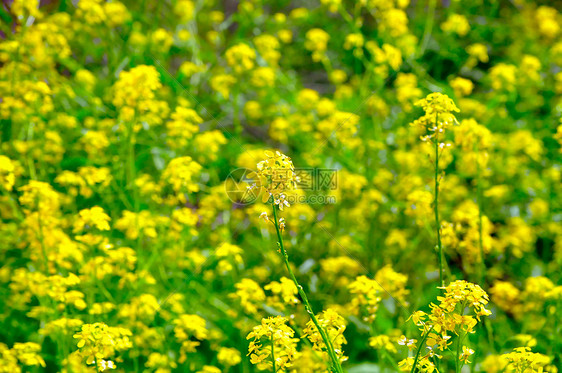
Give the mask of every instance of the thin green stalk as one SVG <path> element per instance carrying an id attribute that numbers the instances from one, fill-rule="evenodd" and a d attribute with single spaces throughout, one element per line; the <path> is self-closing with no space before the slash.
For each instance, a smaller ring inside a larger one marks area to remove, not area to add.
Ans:
<path id="1" fill-rule="evenodd" d="M 465 332 L 464 335 L 459 335 L 457 342 L 456 362 L 456 373 L 460 373 L 461 370 L 464 363 L 461 366 L 460 361 L 460 351 L 462 339 L 466 336 Z M 461 318 L 464 314 L 464 311 L 466 306 L 465 302 L 463 302 L 461 310 Z"/>
<path id="2" fill-rule="evenodd" d="M 385 349 L 382 349 L 382 353 L 385 358 L 392 366 L 396 371 L 400 371 L 400 368 L 396 362 Z"/>
<path id="3" fill-rule="evenodd" d="M 136 175 L 135 152 L 135 143 L 134 126 L 134 122 L 131 122 L 129 126 L 129 132 L 127 142 L 127 181 L 126 188 L 132 191 L 134 211 L 138 213 L 138 199 L 136 195 L 137 189 L 135 183 Z"/>
<path id="4" fill-rule="evenodd" d="M 435 187 L 434 185 L 435 192 L 434 205 L 435 225 L 436 223 L 438 253 L 439 267 L 439 272 L 440 286 L 444 288 L 443 263 L 443 251 L 441 239 L 440 228 L 439 212 L 438 208 L 439 188 L 439 153 L 438 122 L 437 123 L 438 117 L 436 113 L 436 117 L 435 126 L 436 126 L 434 142 L 435 144 L 435 168 L 434 179 Z"/>
<path id="5" fill-rule="evenodd" d="M 436 0 L 430 0 L 429 5 L 428 14 L 425 25 L 424 32 L 422 39 L 421 45 L 418 56 L 422 56 L 426 49 L 430 38 L 433 26 L 435 16 Z"/>
<path id="6" fill-rule="evenodd" d="M 273 373 L 276 373 L 276 364 L 274 350 L 274 336 L 272 331 L 271 336 L 271 357 L 272 363 Z"/>
<path id="7" fill-rule="evenodd" d="M 421 350 L 425 342 L 425 341 L 432 330 L 433 330 L 434 326 L 432 326 L 423 337 L 421 340 L 417 350 L 415 358 L 410 373 L 414 373 L 416 369 L 417 365 L 417 364 Z"/>
<path id="8" fill-rule="evenodd" d="M 459 373 L 462 368 L 462 365 L 464 365 L 463 363 L 461 366 L 460 361 L 460 352 L 461 340 L 461 336 L 459 336 L 458 340 L 457 338 L 457 342 L 456 361 L 456 373 Z"/>
<path id="9" fill-rule="evenodd" d="M 302 286 L 298 282 L 290 266 L 287 252 L 284 247 L 283 239 L 281 233 L 278 222 L 276 205 L 272 203 L 274 222 L 278 239 L 279 247 L 287 269 L 291 278 L 295 285 L 302 300 L 306 310 L 321 336 L 326 346 L 328 354 L 332 362 L 333 367 L 337 373 L 343 373 L 341 365 L 334 350 L 333 346 L 325 330 L 319 323 L 313 311 L 306 294 Z"/>

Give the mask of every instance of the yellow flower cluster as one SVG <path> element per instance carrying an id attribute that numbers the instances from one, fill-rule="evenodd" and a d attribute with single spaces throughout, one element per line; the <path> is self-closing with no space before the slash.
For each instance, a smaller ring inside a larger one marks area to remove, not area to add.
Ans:
<path id="1" fill-rule="evenodd" d="M 346 320 L 333 309 L 330 308 L 317 315 L 320 327 L 326 331 L 328 339 L 335 353 L 337 358 L 340 362 L 344 362 L 348 358 L 344 355 L 343 346 L 348 343 L 344 335 L 346 328 Z M 320 352 L 325 362 L 329 362 L 328 349 L 318 329 L 312 320 L 310 320 L 303 331 L 304 335 L 308 338 L 312 345 L 313 350 Z"/>
<path id="2" fill-rule="evenodd" d="M 287 318 L 277 316 L 262 319 L 261 324 L 254 327 L 252 331 L 247 335 L 247 339 L 252 340 L 249 344 L 248 351 L 251 363 L 257 365 L 259 369 L 264 370 L 271 366 L 273 370 L 282 372 L 287 371 L 293 366 L 293 362 L 297 353 L 296 346 L 299 338 L 294 338 L 295 331 L 287 325 Z"/>
<path id="3" fill-rule="evenodd" d="M 413 126 L 424 128 L 431 133 L 421 138 L 425 141 L 432 139 L 432 141 L 439 141 L 439 136 L 443 137 L 445 130 L 453 125 L 458 123 L 454 113 L 460 111 L 451 98 L 441 93 L 431 93 L 425 98 L 416 102 L 415 105 L 420 107 L 424 110 L 425 114 L 410 124 Z"/>
<path id="4" fill-rule="evenodd" d="M 451 333 L 457 336 L 457 350 L 468 333 L 475 333 L 474 329 L 481 316 L 489 316 L 492 312 L 485 308 L 489 299 L 487 294 L 480 286 L 462 280 L 458 280 L 449 284 L 444 290 L 444 295 L 436 297 L 440 304 L 430 304 L 431 312 L 417 311 L 409 317 L 419 329 L 423 338 L 421 343 L 425 342 L 429 352 L 418 358 L 419 352 L 423 346 L 418 346 L 418 353 L 414 359 L 410 357 L 402 360 L 399 364 L 402 371 L 408 371 L 416 367 L 422 371 L 432 371 L 436 369 L 434 358 L 442 359 L 443 355 L 438 354 L 448 350 L 453 342 Z M 463 345 L 463 353 L 457 357 L 464 363 L 468 362 L 468 358 L 475 352 L 469 348 Z M 466 308 L 473 311 L 474 315 L 464 315 Z"/>
<path id="5" fill-rule="evenodd" d="M 84 324 L 79 332 L 74 335 L 74 338 L 78 339 L 77 346 L 80 350 L 80 356 L 85 360 L 88 365 L 94 364 L 98 371 L 104 371 L 109 368 L 115 369 L 115 363 L 111 360 L 117 352 L 128 350 L 132 347 L 132 343 L 129 337 L 132 336 L 131 331 L 124 328 L 110 327 L 103 323 L 96 323 L 92 324 Z"/>
<path id="6" fill-rule="evenodd" d="M 562 216 L 560 155 L 562 151 L 562 12 L 552 3 L 514 0 L 507 6 L 500 2 L 379 0 L 302 2 L 289 8 L 280 0 L 229 2 L 188 0 L 127 2 L 95 0 L 59 1 L 15 0 L 2 3 L 0 29 L 0 318 L 2 325 L 0 372 L 53 371 L 71 373 L 104 370 L 168 373 L 183 371 L 208 373 L 269 370 L 310 373 L 351 370 L 458 372 L 472 370 L 490 372 L 555 372 L 560 364 L 557 317 L 561 312 Z M 427 304 L 411 317 L 416 325 L 402 325 L 409 305 Z M 258 188 L 273 208 L 254 203 Z M 256 177 L 236 174 L 241 168 L 255 169 Z M 493 311 L 480 333 L 478 323 Z"/>
<path id="7" fill-rule="evenodd" d="M 296 174 L 294 166 L 291 158 L 277 151 L 274 153 L 270 151 L 265 152 L 266 159 L 258 163 L 256 175 L 258 179 L 257 183 L 249 188 L 257 187 L 261 188 L 262 199 L 264 203 L 270 200 L 282 211 L 285 206 L 289 207 L 290 205 L 287 198 L 290 193 L 296 190 L 299 178 Z"/>

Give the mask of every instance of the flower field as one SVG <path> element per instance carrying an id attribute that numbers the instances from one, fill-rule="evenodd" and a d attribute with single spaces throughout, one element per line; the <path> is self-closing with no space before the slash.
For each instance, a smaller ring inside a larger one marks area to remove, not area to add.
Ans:
<path id="1" fill-rule="evenodd" d="M 507 0 L 166 0 L 162 1 L 42 0 L 6 0 L 0 7 L 0 372 L 180 372 L 209 373 L 290 372 L 381 373 L 385 372 L 504 373 L 558 372 L 562 365 L 562 102 L 562 3 L 555 1 Z"/>

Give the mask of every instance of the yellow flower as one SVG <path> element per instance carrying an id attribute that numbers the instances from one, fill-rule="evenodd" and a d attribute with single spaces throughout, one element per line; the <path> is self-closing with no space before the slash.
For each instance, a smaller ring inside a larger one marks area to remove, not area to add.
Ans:
<path id="1" fill-rule="evenodd" d="M 226 74 L 215 74 L 211 79 L 210 84 L 212 89 L 217 92 L 221 94 L 223 98 L 227 99 L 230 95 L 230 91 L 232 87 L 236 82 L 236 78 L 234 76 Z"/>
<path id="2" fill-rule="evenodd" d="M 287 326 L 287 318 L 279 316 L 262 319 L 261 324 L 254 327 L 252 331 L 247 336 L 247 340 L 253 340 L 249 343 L 248 352 L 251 363 L 258 365 L 258 369 L 263 370 L 272 366 L 271 358 L 272 348 L 277 371 L 285 371 L 293 365 L 292 363 L 297 353 L 296 347 L 299 339 L 294 337 L 294 330 Z"/>
<path id="3" fill-rule="evenodd" d="M 434 141 L 438 141 L 440 136 L 442 137 L 446 129 L 458 122 L 453 113 L 460 111 L 451 98 L 441 93 L 431 93 L 425 98 L 416 102 L 416 106 L 421 106 L 425 113 L 423 116 L 411 123 L 411 125 L 424 128 L 431 133 L 430 134 L 422 137 L 422 141 L 427 141 L 430 139 L 434 139 Z"/>
<path id="4" fill-rule="evenodd" d="M 287 193 L 297 189 L 297 184 L 300 180 L 296 174 L 292 159 L 276 150 L 275 154 L 270 151 L 265 151 L 266 159 L 257 164 L 257 176 L 259 179 L 259 185 L 262 189 L 263 195 L 262 202 L 267 202 L 272 198 L 274 204 L 278 206 L 281 211 L 285 206 L 291 206 L 287 200 Z M 258 187 L 255 183 L 253 187 Z"/>
<path id="5" fill-rule="evenodd" d="M 465 363 L 470 363 L 468 360 L 473 353 L 474 355 L 474 350 L 471 349 L 466 346 L 463 346 L 462 349 L 462 353 L 459 357 L 459 360 L 461 360 Z"/>
<path id="6" fill-rule="evenodd" d="M 14 172 L 15 168 L 13 162 L 7 157 L 3 155 L 0 155 L 0 187 L 7 191 L 11 191 L 15 183 L 15 176 Z"/>
<path id="7" fill-rule="evenodd" d="M 345 319 L 341 316 L 333 309 L 330 308 L 317 315 L 318 322 L 325 332 L 332 345 L 338 359 L 342 362 L 347 360 L 347 356 L 344 356 L 343 345 L 347 343 L 344 333 L 346 329 L 346 324 Z M 305 329 L 303 330 L 304 336 L 309 339 L 313 346 L 313 350 L 321 352 L 324 358 L 324 361 L 329 361 L 327 350 L 327 348 L 321 335 L 312 320 L 308 321 Z"/>
<path id="8" fill-rule="evenodd" d="M 180 21 L 184 23 L 193 19 L 194 14 L 195 10 L 195 4 L 190 0 L 178 0 L 174 6 L 174 14 L 178 16 Z"/>
<path id="9" fill-rule="evenodd" d="M 103 323 L 96 323 L 92 324 L 83 324 L 80 331 L 73 336 L 79 340 L 77 346 L 80 350 L 80 356 L 86 359 L 86 364 L 90 365 L 96 363 L 98 371 L 102 371 L 113 364 L 104 359 L 114 357 L 116 351 L 122 351 L 132 348 L 132 343 L 129 337 L 132 336 L 131 331 L 124 328 L 114 327 L 110 327 Z"/>
<path id="10" fill-rule="evenodd" d="M 228 367 L 238 365 L 242 360 L 240 352 L 236 348 L 231 348 L 221 347 L 218 352 L 217 357 L 219 363 L 223 365 Z"/>
<path id="11" fill-rule="evenodd" d="M 441 29 L 446 32 L 455 33 L 461 37 L 466 35 L 470 30 L 470 25 L 468 21 L 465 16 L 457 14 L 451 14 L 445 22 L 441 24 Z"/>
<path id="12" fill-rule="evenodd" d="M 230 67 L 232 67 L 237 74 L 240 74 L 249 70 L 253 69 L 255 64 L 256 54 L 252 48 L 242 42 L 226 50 L 225 57 L 227 62 Z"/>
<path id="13" fill-rule="evenodd" d="M 101 231 L 106 230 L 110 230 L 109 222 L 110 218 L 104 211 L 100 206 L 95 206 L 90 209 L 84 209 L 79 212 L 79 218 L 75 221 L 74 226 L 74 233 L 82 232 L 86 226 L 94 227 Z"/>
<path id="14" fill-rule="evenodd" d="M 196 162 L 189 156 L 173 158 L 162 172 L 162 179 L 166 181 L 171 187 L 174 192 L 185 202 L 185 197 L 183 197 L 183 192 L 191 193 L 199 191 L 199 186 L 195 179 L 202 170 L 202 166 Z"/>
<path id="15" fill-rule="evenodd" d="M 330 38 L 329 34 L 323 30 L 318 28 L 315 28 L 307 31 L 306 35 L 305 48 L 313 53 L 312 57 L 315 62 L 318 62 L 324 58 L 324 54 L 327 48 L 327 44 Z"/>

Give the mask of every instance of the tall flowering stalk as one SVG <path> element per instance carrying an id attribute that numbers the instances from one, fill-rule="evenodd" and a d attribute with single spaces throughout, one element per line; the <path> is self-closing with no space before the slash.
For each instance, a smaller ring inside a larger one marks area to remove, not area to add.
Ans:
<path id="1" fill-rule="evenodd" d="M 432 93 L 425 98 L 417 102 L 416 106 L 421 106 L 425 113 L 423 116 L 411 123 L 411 125 L 424 128 L 427 132 L 421 139 L 422 141 L 432 143 L 434 147 L 435 164 L 434 181 L 434 211 L 437 239 L 437 246 L 439 269 L 440 286 L 444 288 L 443 259 L 443 247 L 441 239 L 441 228 L 439 216 L 439 189 L 440 185 L 439 166 L 440 151 L 451 145 L 444 142 L 445 130 L 454 124 L 458 123 L 453 113 L 459 111 L 452 99 L 445 95 L 440 93 Z"/>
<path id="2" fill-rule="evenodd" d="M 295 276 L 290 264 L 287 251 L 284 246 L 282 232 L 285 227 L 284 219 L 278 217 L 278 211 L 290 206 L 287 195 L 296 189 L 299 179 L 295 172 L 291 158 L 279 152 L 273 153 L 267 150 L 265 154 L 267 158 L 257 164 L 258 171 L 255 176 L 258 181 L 252 188 L 260 187 L 263 195 L 263 202 L 271 203 L 273 211 L 273 219 L 268 218 L 266 213 L 261 214 L 263 219 L 274 224 L 276 231 L 278 242 L 278 247 L 290 277 L 296 287 L 304 305 L 305 309 L 314 325 L 318 331 L 324 343 L 334 371 L 339 373 L 343 372 L 337 351 L 335 350 L 326 330 L 322 327 L 314 313 L 304 289 L 299 283 Z"/>
<path id="3" fill-rule="evenodd" d="M 438 304 L 430 303 L 430 313 L 422 311 L 416 311 L 410 317 L 421 333 L 422 337 L 418 346 L 413 339 L 409 341 L 403 336 L 404 342 L 398 342 L 404 345 L 406 341 L 417 349 L 415 356 L 406 358 L 399 363 L 400 369 L 405 372 L 413 373 L 418 370 L 423 372 L 436 370 L 436 362 L 442 359 L 445 352 L 452 352 L 455 357 L 455 372 L 459 373 L 465 364 L 470 363 L 469 358 L 474 354 L 474 350 L 463 344 L 467 335 L 474 333 L 474 329 L 483 316 L 488 316 L 492 313 L 486 308 L 489 299 L 488 294 L 478 285 L 461 280 L 450 283 L 447 287 L 441 287 L 444 296 L 437 296 Z M 428 349 L 426 354 L 421 353 L 424 346 Z M 453 343 L 453 339 L 456 339 L 454 347 L 450 347 Z"/>

